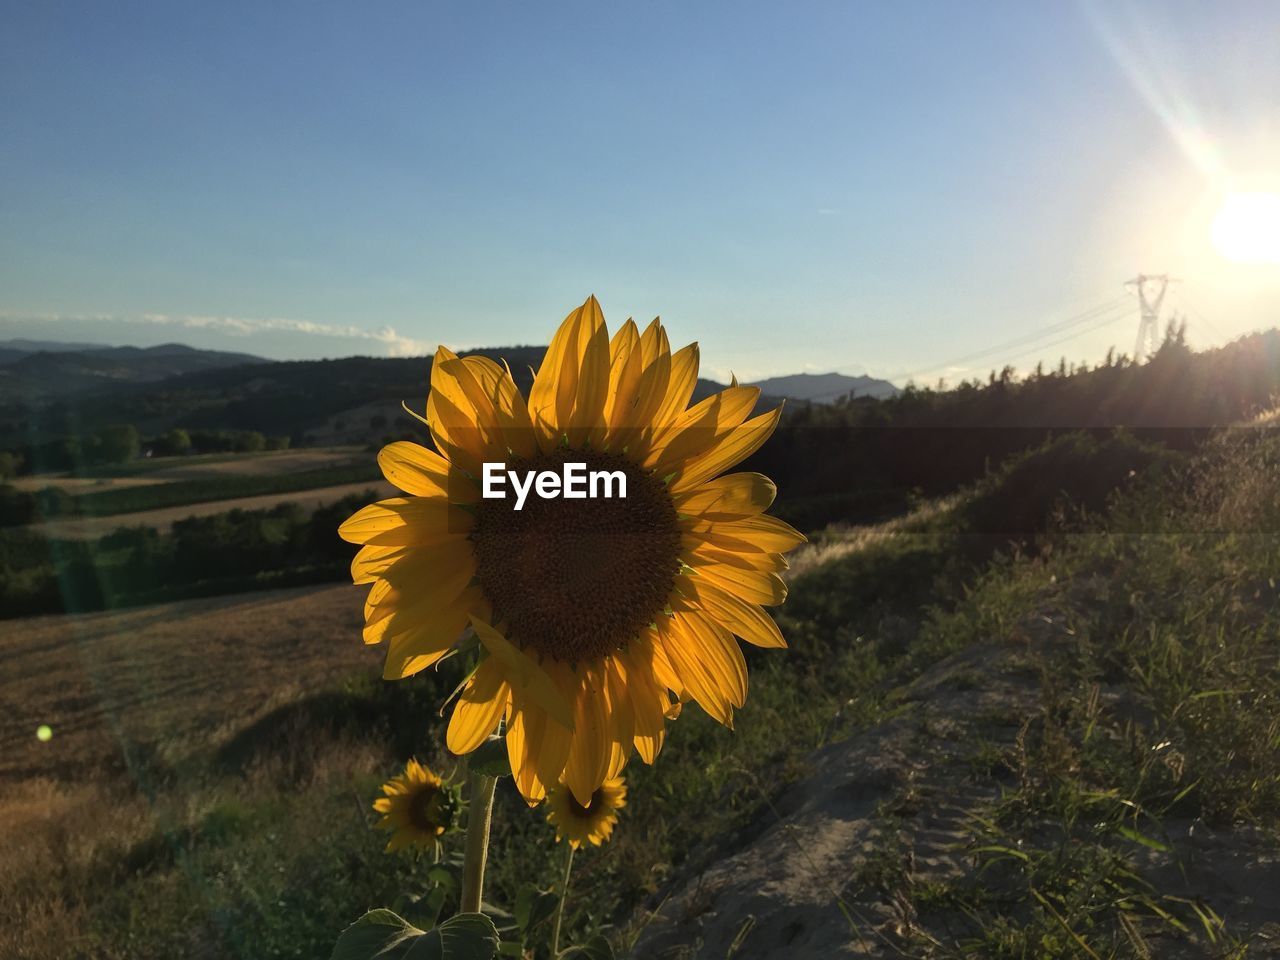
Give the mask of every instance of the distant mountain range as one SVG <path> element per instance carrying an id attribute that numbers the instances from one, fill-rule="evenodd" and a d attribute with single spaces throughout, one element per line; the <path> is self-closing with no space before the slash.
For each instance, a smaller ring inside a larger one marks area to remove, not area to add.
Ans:
<path id="1" fill-rule="evenodd" d="M 755 383 L 761 390 L 763 394 L 818 403 L 831 403 L 848 396 L 884 399 L 896 396 L 901 390 L 888 381 L 865 376 L 850 376 L 838 373 L 816 374 L 803 373 L 792 375 L 773 377 Z"/>

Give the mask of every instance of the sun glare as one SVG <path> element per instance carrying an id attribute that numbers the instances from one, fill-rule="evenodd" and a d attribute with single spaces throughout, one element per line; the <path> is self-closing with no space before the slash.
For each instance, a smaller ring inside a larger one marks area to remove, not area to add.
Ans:
<path id="1" fill-rule="evenodd" d="M 1226 259 L 1240 263 L 1280 263 L 1280 194 L 1269 192 L 1228 193 L 1212 222 L 1211 235 L 1213 246 Z"/>

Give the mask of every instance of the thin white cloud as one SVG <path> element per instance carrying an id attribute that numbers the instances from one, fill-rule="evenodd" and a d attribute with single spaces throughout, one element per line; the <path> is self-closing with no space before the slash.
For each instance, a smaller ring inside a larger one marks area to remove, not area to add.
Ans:
<path id="1" fill-rule="evenodd" d="M 285 318 L 251 318 L 198 315 L 177 315 L 153 313 L 137 315 L 85 314 L 33 314 L 6 312 L 0 314 L 0 320 L 20 321 L 61 322 L 103 321 L 142 324 L 214 331 L 232 336 L 249 337 L 262 333 L 279 332 L 338 339 L 366 341 L 384 344 L 388 356 L 416 356 L 432 353 L 432 346 L 424 341 L 401 335 L 393 327 L 384 326 L 373 329 L 352 325 L 329 324 Z"/>

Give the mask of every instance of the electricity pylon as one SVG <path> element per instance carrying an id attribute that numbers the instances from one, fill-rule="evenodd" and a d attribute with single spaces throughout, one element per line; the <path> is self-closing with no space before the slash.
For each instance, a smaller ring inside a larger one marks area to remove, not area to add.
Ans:
<path id="1" fill-rule="evenodd" d="M 1139 274 L 1136 278 L 1127 281 L 1125 285 L 1135 287 L 1139 298 L 1140 318 L 1134 357 L 1135 362 L 1141 362 L 1155 354 L 1159 346 L 1159 317 L 1161 306 L 1169 284 L 1177 281 L 1166 274 L 1156 275 Z M 1144 342 L 1149 345 L 1144 350 Z"/>

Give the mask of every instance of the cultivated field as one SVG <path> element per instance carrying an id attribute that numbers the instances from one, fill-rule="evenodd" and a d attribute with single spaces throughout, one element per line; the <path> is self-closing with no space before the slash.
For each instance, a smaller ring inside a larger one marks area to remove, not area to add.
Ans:
<path id="1" fill-rule="evenodd" d="M 110 476 L 76 476 L 66 473 L 48 473 L 17 477 L 8 482 L 17 489 L 30 492 L 50 487 L 62 489 L 72 494 L 190 480 L 232 476 L 275 476 L 350 464 L 368 456 L 362 447 L 347 446 L 319 449 L 272 451 L 250 454 L 215 454 L 145 459 L 110 469 Z"/>
<path id="2" fill-rule="evenodd" d="M 48 488 L 56 488 L 73 495 L 99 491 L 157 485 L 170 482 L 170 478 L 159 472 L 146 475 L 115 477 L 78 477 L 65 474 L 40 474 L 16 477 L 6 481 L 11 487 L 23 492 L 34 492 Z"/>
<path id="3" fill-rule="evenodd" d="M 295 503 L 310 511 L 333 503 L 347 496 L 374 489 L 378 498 L 395 496 L 395 489 L 386 482 L 359 482 L 309 490 L 212 501 L 153 510 L 99 517 L 79 517 L 47 521 L 36 528 L 51 539 L 91 539 L 103 536 L 119 528 L 145 526 L 167 533 L 175 521 L 197 516 L 208 516 L 236 509 L 249 510 L 268 509 L 282 503 Z"/>

